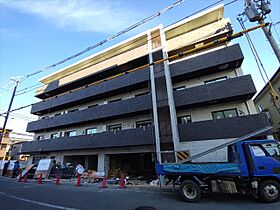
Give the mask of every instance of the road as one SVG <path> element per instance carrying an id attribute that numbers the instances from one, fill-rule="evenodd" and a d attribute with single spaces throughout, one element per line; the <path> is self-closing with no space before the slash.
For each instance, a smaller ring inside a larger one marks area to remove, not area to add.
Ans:
<path id="1" fill-rule="evenodd" d="M 259 210 L 280 210 L 280 202 L 271 204 L 267 204 L 261 203 L 248 196 L 218 195 L 205 195 L 200 203 L 186 203 L 180 200 L 176 193 L 169 190 L 161 190 L 149 187 L 143 188 L 130 186 L 124 189 L 120 189 L 116 186 L 110 186 L 106 189 L 100 189 L 98 184 L 84 184 L 80 187 L 76 187 L 72 182 L 63 183 L 59 186 L 55 186 L 54 182 L 44 182 L 42 185 L 35 182 L 19 183 L 14 179 L 0 177 L 0 210 L 11 210 L 24 209 L 28 210 L 63 209 L 67 210 L 78 209 L 105 210 L 133 210 L 138 207 L 143 206 L 151 206 L 159 210 L 198 210 L 203 209 L 212 210 L 246 210 L 250 209 Z"/>

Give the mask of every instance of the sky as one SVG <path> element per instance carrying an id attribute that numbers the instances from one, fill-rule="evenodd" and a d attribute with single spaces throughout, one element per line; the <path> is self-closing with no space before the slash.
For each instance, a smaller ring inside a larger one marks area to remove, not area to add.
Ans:
<path id="1" fill-rule="evenodd" d="M 0 0 L 0 113 L 7 110 L 14 85 L 10 78 L 22 76 L 35 72 L 40 69 L 78 52 L 114 34 L 172 4 L 177 0 L 61 0 Z M 162 15 L 127 33 L 99 47 L 57 67 L 27 79 L 19 84 L 18 90 L 37 84 L 39 79 L 62 68 L 99 51 L 147 30 L 160 24 L 167 26 L 219 0 L 186 0 L 185 2 Z M 261 29 L 250 34 L 269 77 L 273 75 L 280 65 Z M 251 74 L 259 92 L 264 85 L 245 37 L 233 41 L 240 44 L 245 58 L 242 65 L 244 74 Z M 26 122 L 34 120 L 36 116 L 30 115 L 30 107 L 12 113 L 7 127 L 19 132 L 25 132 Z M 235 17 L 244 11 L 244 0 L 239 0 L 225 7 L 225 16 L 230 18 L 235 32 L 241 31 L 241 27 Z M 34 97 L 35 90 L 14 97 L 12 109 L 40 101 Z M 275 23 L 280 21 L 280 0 L 271 0 L 271 7 L 272 11 L 266 21 Z M 276 41 L 280 46 L 280 23 L 271 28 Z M 257 25 L 248 21 L 244 24 L 247 28 Z M 3 124 L 4 118 L 0 116 L 0 128 Z M 233 0 L 224 0 L 225 4 Z"/>

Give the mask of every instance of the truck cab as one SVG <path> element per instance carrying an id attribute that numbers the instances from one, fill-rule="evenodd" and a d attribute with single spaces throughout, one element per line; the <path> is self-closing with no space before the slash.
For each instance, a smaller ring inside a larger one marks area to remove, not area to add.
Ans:
<path id="1" fill-rule="evenodd" d="M 186 202 L 199 202 L 202 193 L 229 193 L 250 194 L 264 202 L 277 202 L 280 198 L 280 144 L 275 140 L 243 140 L 232 144 L 228 144 L 228 162 L 224 163 L 210 163 L 188 162 L 181 164 L 176 163 L 172 164 L 157 164 L 156 169 L 158 175 L 164 175 L 170 180 L 177 181 L 180 185 L 179 194 Z"/>

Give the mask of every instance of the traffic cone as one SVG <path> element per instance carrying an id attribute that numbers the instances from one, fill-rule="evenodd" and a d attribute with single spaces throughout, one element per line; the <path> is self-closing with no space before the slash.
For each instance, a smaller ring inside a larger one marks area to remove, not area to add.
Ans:
<path id="1" fill-rule="evenodd" d="M 79 174 L 77 180 L 77 185 L 75 186 L 80 187 L 81 185 L 81 178 Z"/>
<path id="2" fill-rule="evenodd" d="M 24 183 L 28 182 L 27 181 L 27 173 L 24 177 Z"/>
<path id="3" fill-rule="evenodd" d="M 60 185 L 60 176 L 56 176 L 56 186 Z"/>
<path id="4" fill-rule="evenodd" d="M 104 175 L 104 179 L 103 177 L 101 188 L 103 189 L 107 188 L 106 183 L 107 185 L 106 177 Z"/>
<path id="5" fill-rule="evenodd" d="M 122 174 L 120 182 L 120 188 L 125 188 L 125 184 L 124 175 Z"/>
<path id="6" fill-rule="evenodd" d="M 38 184 L 42 184 L 42 172 L 39 176 L 38 180 Z"/>
<path id="7" fill-rule="evenodd" d="M 18 182 L 22 182 L 22 173 L 20 173 L 19 177 Z"/>

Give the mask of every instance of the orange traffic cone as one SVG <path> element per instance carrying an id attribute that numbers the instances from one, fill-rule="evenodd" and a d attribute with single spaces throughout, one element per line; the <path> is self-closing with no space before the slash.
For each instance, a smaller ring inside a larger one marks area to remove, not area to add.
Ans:
<path id="1" fill-rule="evenodd" d="M 28 182 L 27 181 L 27 173 L 24 177 L 24 183 Z"/>
<path id="2" fill-rule="evenodd" d="M 38 184 L 42 184 L 42 172 L 39 176 L 38 180 Z"/>
<path id="3" fill-rule="evenodd" d="M 81 185 L 81 176 L 79 174 L 77 180 L 77 185 L 75 186 L 80 187 Z"/>
<path id="4" fill-rule="evenodd" d="M 19 177 L 18 182 L 22 182 L 22 173 L 20 173 Z"/>
<path id="5" fill-rule="evenodd" d="M 60 175 L 56 176 L 56 186 L 60 185 L 60 176 L 58 176 Z"/>
<path id="6" fill-rule="evenodd" d="M 106 183 L 107 185 L 106 177 L 104 175 L 104 179 L 103 177 L 101 188 L 103 189 L 107 188 Z"/>
<path id="7" fill-rule="evenodd" d="M 122 174 L 120 182 L 120 188 L 125 188 L 125 186 L 124 175 Z"/>

